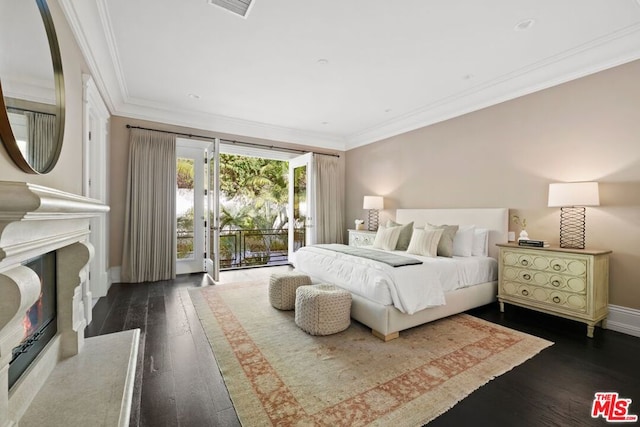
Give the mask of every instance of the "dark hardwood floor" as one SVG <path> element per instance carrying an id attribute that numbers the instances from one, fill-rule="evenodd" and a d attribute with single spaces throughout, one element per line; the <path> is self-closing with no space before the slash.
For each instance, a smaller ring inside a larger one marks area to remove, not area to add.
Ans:
<path id="1" fill-rule="evenodd" d="M 593 339 L 586 338 L 586 328 L 583 324 L 507 305 L 505 313 L 500 313 L 496 303 L 469 311 L 472 315 L 553 341 L 554 345 L 523 364 L 489 382 L 432 422 L 429 426 L 602 426 L 608 424 L 602 418 L 592 419 L 590 413 L 595 391 L 615 391 L 623 398 L 632 398 L 630 413 L 640 415 L 640 338 L 598 328 Z M 131 426 L 240 426 L 215 360 L 187 292 L 189 288 L 210 285 L 204 275 L 187 275 L 172 281 L 137 284 L 113 284 L 107 297 L 100 299 L 93 309 L 93 320 L 86 330 L 87 337 L 135 328 L 141 329 L 138 365 L 131 416 Z"/>

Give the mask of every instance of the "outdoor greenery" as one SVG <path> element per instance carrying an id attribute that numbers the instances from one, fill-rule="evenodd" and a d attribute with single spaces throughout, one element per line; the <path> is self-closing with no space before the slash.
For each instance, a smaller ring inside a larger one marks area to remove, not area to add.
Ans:
<path id="1" fill-rule="evenodd" d="M 277 252 L 282 253 L 287 251 L 287 236 L 286 231 L 287 223 L 286 206 L 288 199 L 288 162 L 251 157 L 220 154 L 220 181 L 221 195 L 220 218 L 221 237 L 220 242 L 220 259 L 226 261 L 223 266 L 228 267 L 238 263 L 242 254 L 246 264 L 267 264 L 271 253 Z M 239 233 L 234 230 L 260 230 L 249 233 Z"/>
<path id="2" fill-rule="evenodd" d="M 194 210 L 191 208 L 177 217 L 177 259 L 184 259 L 190 257 L 193 252 L 193 246 L 194 242 L 193 237 Z M 177 158 L 177 186 L 179 190 L 189 190 L 193 191 L 194 187 L 194 164 L 192 159 Z"/>
<path id="3" fill-rule="evenodd" d="M 288 200 L 288 162 L 236 155 L 220 154 L 220 259 L 222 268 L 237 267 L 242 259 L 242 265 L 263 265 L 277 257 L 286 259 L 288 244 L 286 207 Z M 193 252 L 193 227 L 194 213 L 192 208 L 178 216 L 177 222 L 178 234 L 178 259 L 187 258 Z M 177 159 L 177 182 L 179 190 L 193 190 L 194 184 L 193 160 Z"/>

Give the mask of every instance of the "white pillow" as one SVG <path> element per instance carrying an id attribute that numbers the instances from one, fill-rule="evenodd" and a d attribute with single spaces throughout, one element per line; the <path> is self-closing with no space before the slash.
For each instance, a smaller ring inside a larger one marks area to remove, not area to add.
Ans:
<path id="1" fill-rule="evenodd" d="M 444 231 L 443 229 L 414 229 L 412 235 L 409 245 L 407 249 L 407 253 L 431 257 L 437 257 L 437 252 L 438 244 Z"/>
<path id="2" fill-rule="evenodd" d="M 485 228 L 476 228 L 474 234 L 472 253 L 472 256 L 488 256 L 488 240 L 489 230 Z"/>
<path id="3" fill-rule="evenodd" d="M 460 226 L 454 237 L 453 242 L 453 255 L 458 256 L 467 257 L 472 255 L 472 251 L 474 238 L 475 225 L 468 225 L 466 226 Z"/>
<path id="4" fill-rule="evenodd" d="M 387 251 L 395 250 L 396 246 L 402 227 L 392 227 L 388 228 L 384 226 L 380 226 L 377 232 L 376 236 L 374 240 L 373 247 L 378 249 L 389 250 Z"/>

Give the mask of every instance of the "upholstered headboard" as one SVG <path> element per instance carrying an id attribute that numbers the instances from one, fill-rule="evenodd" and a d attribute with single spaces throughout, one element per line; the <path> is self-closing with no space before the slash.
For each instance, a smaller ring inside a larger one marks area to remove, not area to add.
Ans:
<path id="1" fill-rule="evenodd" d="M 508 208 L 459 208 L 457 209 L 397 209 L 396 214 L 396 221 L 403 224 L 413 221 L 415 227 L 422 227 L 429 223 L 436 225 L 444 224 L 453 225 L 474 225 L 477 227 L 487 228 L 489 231 L 489 239 L 488 248 L 489 256 L 497 259 L 498 255 L 498 250 L 495 243 L 506 243 L 508 239 Z"/>

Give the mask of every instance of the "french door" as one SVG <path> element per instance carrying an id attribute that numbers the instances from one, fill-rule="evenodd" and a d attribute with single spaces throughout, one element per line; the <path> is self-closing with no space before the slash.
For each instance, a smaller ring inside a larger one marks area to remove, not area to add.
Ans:
<path id="1" fill-rule="evenodd" d="M 201 272 L 205 271 L 206 229 L 205 211 L 207 199 L 205 185 L 208 181 L 205 166 L 205 160 L 207 153 L 206 147 L 196 146 L 190 141 L 179 140 L 176 148 L 177 164 L 177 191 L 176 195 L 177 247 L 176 274 L 183 274 Z"/>
<path id="2" fill-rule="evenodd" d="M 289 160 L 289 182 L 288 223 L 289 227 L 288 234 L 288 259 L 290 263 L 295 263 L 295 252 L 301 247 L 308 245 L 314 244 L 316 240 L 316 235 L 314 223 L 315 215 L 315 187 L 313 165 L 313 153 L 305 153 L 307 154 Z"/>
<path id="3" fill-rule="evenodd" d="M 208 151 L 208 194 L 207 201 L 208 203 L 207 216 L 205 223 L 206 242 L 208 242 L 207 252 L 208 256 L 205 259 L 205 267 L 207 272 L 215 282 L 219 280 L 219 271 L 220 267 L 219 260 L 219 212 L 220 180 L 220 163 L 219 158 L 220 148 L 220 141 L 216 138 L 213 144 Z"/>

